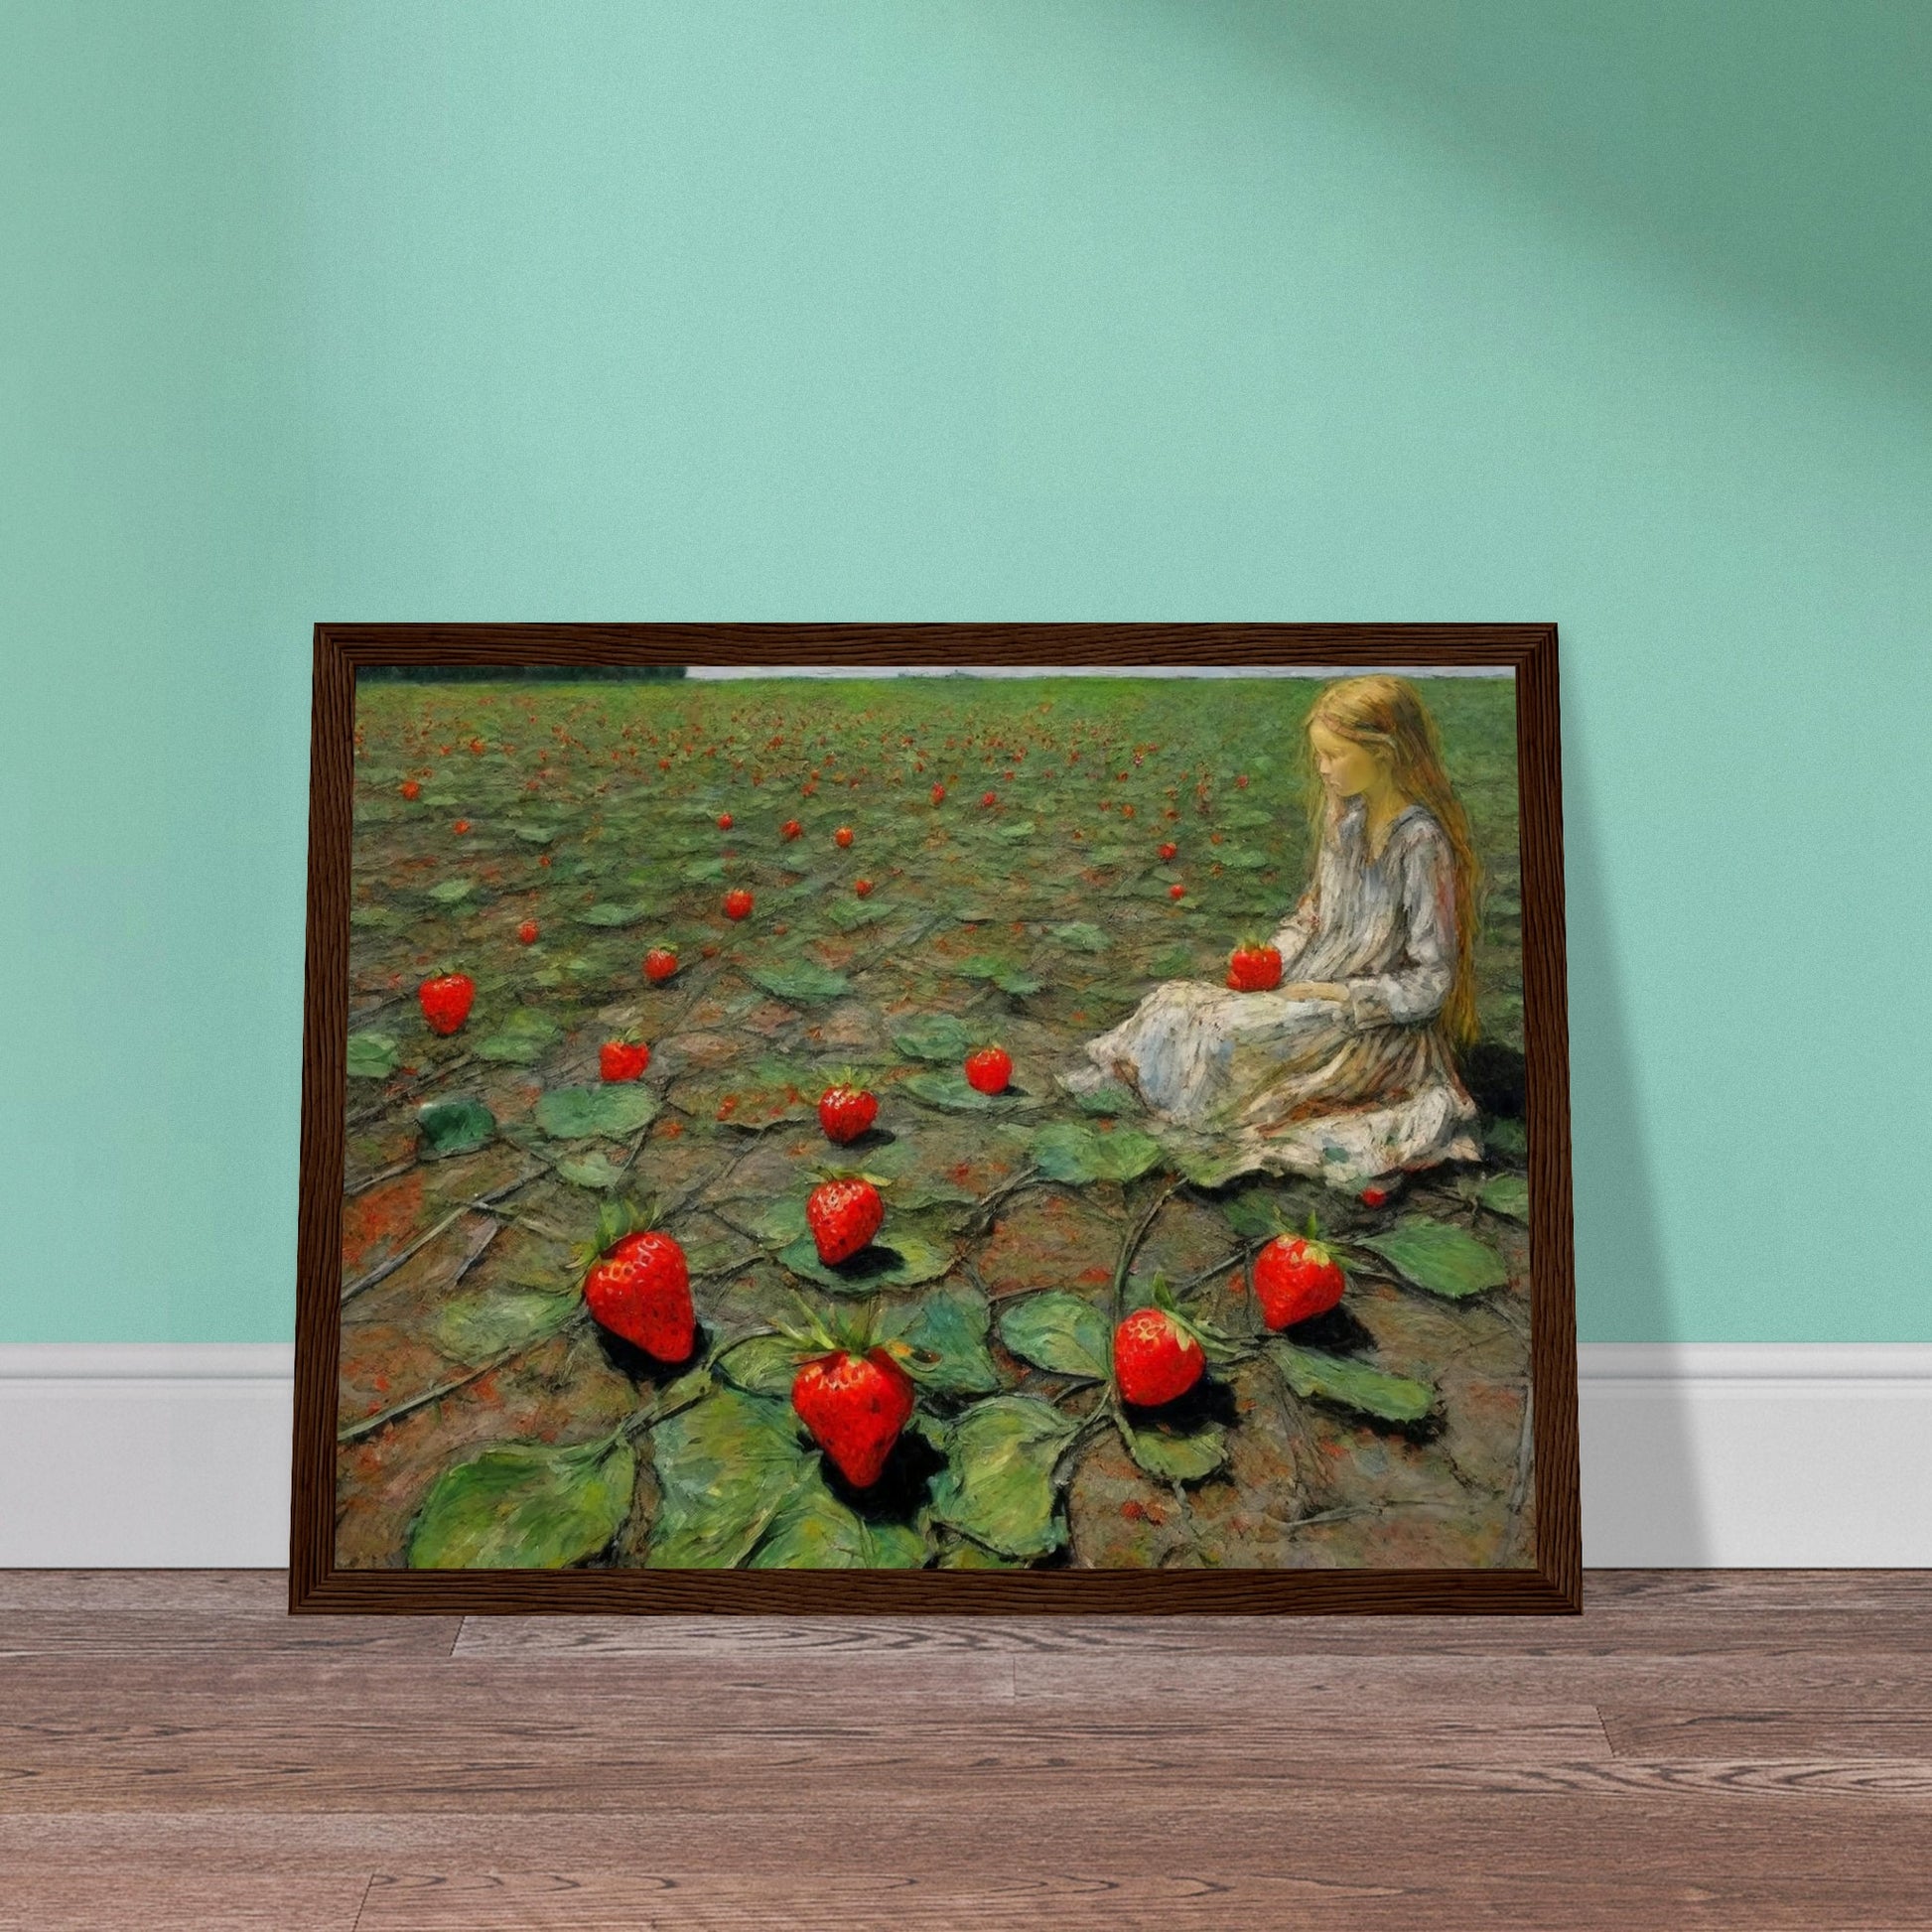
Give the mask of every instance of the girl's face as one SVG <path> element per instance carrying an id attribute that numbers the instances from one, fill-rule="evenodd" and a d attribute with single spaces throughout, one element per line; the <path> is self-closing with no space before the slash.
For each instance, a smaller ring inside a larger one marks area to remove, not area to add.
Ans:
<path id="1" fill-rule="evenodd" d="M 1319 777 L 1332 794 L 1345 798 L 1359 794 L 1375 784 L 1385 761 L 1381 754 L 1342 738 L 1318 722 L 1310 725 L 1309 734 Z"/>

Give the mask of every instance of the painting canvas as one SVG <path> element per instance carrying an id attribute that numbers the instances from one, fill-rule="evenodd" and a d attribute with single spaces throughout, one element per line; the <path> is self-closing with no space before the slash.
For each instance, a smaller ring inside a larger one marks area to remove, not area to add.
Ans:
<path id="1" fill-rule="evenodd" d="M 353 675 L 341 1005 L 328 1282 L 305 1281 L 305 1347 L 328 1346 L 326 1542 L 308 1582 L 549 1571 L 595 1587 L 734 1575 L 921 1576 L 924 1604 L 988 1579 L 1485 1575 L 1549 1582 L 1551 1472 L 1539 1465 L 1534 1325 L 1569 1278 L 1532 1250 L 1534 1148 L 1526 1028 L 1520 665 L 1416 648 L 1383 661 L 1134 662 L 794 662 L 643 654 L 573 663 L 533 646 L 493 662 L 364 662 Z"/>

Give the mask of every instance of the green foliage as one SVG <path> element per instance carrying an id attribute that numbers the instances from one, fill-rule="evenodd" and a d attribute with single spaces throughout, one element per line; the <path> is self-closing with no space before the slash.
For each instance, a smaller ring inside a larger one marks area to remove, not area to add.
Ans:
<path id="1" fill-rule="evenodd" d="M 1057 1123 L 1040 1129 L 1033 1138 L 1030 1158 L 1047 1177 L 1077 1185 L 1099 1180 L 1126 1182 L 1148 1172 L 1163 1160 L 1162 1144 L 1144 1133 L 1123 1127 L 1107 1133 L 1080 1124 Z"/>
<path id="2" fill-rule="evenodd" d="M 943 1432 L 947 1465 L 933 1478 L 932 1516 L 997 1554 L 1015 1558 L 1041 1558 L 1062 1547 L 1067 1536 L 1053 1473 L 1056 1463 L 1078 1428 L 1049 1403 L 1028 1396 L 1000 1396 L 975 1405 Z"/>
<path id="3" fill-rule="evenodd" d="M 459 903 L 471 897 L 477 885 L 474 879 L 466 877 L 448 880 L 429 889 L 427 897 L 439 905 L 448 906 Z"/>
<path id="4" fill-rule="evenodd" d="M 410 1533 L 406 1557 L 410 1568 L 430 1570 L 510 1569 L 558 1569 L 585 1561 L 609 1545 L 630 1513 L 636 1458 L 628 1445 L 608 1443 L 562 1449 L 528 1443 L 492 1447 L 444 1472 L 433 1485 Z"/>
<path id="5" fill-rule="evenodd" d="M 493 1061 L 527 1065 L 534 1064 L 560 1035 L 561 1030 L 555 1020 L 538 1008 L 520 1005 L 510 1013 L 496 1032 L 479 1040 L 473 1049 L 479 1057 Z"/>
<path id="6" fill-rule="evenodd" d="M 751 1569 L 830 1569 L 841 1570 L 915 1569 L 923 1566 L 929 1554 L 925 1537 L 909 1524 L 864 1519 L 830 1491 L 819 1467 L 810 1467 L 785 1499 L 750 1560 Z"/>
<path id="7" fill-rule="evenodd" d="M 1165 1419 L 1151 1418 L 1131 1423 L 1121 1419 L 1121 1436 L 1132 1457 L 1143 1470 L 1160 1480 L 1186 1484 L 1201 1481 L 1225 1465 L 1229 1455 L 1227 1430 L 1221 1425 L 1211 1421 L 1184 1428 Z"/>
<path id="8" fill-rule="evenodd" d="M 1509 1274 L 1496 1250 L 1458 1227 L 1418 1216 L 1404 1219 L 1388 1233 L 1360 1237 L 1358 1245 L 1383 1257 L 1408 1281 L 1429 1292 L 1450 1300 L 1462 1300 L 1506 1284 Z"/>
<path id="9" fill-rule="evenodd" d="M 1427 1384 L 1384 1371 L 1357 1360 L 1302 1347 L 1278 1337 L 1268 1341 L 1266 1350 L 1296 1394 L 1399 1424 L 1412 1424 L 1425 1418 L 1437 1404 L 1437 1392 Z"/>
<path id="10" fill-rule="evenodd" d="M 727 1387 L 657 1425 L 650 1437 L 661 1498 L 645 1555 L 648 1568 L 732 1568 L 745 1562 L 803 1477 L 807 1452 L 789 1405 Z"/>
<path id="11" fill-rule="evenodd" d="M 977 1041 L 961 1021 L 951 1014 L 923 1015 L 894 1034 L 894 1043 L 904 1057 L 928 1061 L 961 1062 Z"/>
<path id="12" fill-rule="evenodd" d="M 910 1352 L 898 1358 L 916 1384 L 935 1395 L 976 1395 L 990 1393 L 1000 1388 L 999 1375 L 988 1348 L 990 1307 L 981 1291 L 961 1283 L 942 1287 L 922 1299 L 894 1302 L 881 1312 L 875 1331 L 880 1343 L 902 1342 Z"/>
<path id="13" fill-rule="evenodd" d="M 1109 1372 L 1110 1338 L 1107 1320 L 1093 1304 L 1071 1293 L 1050 1291 L 1013 1300 L 1002 1308 L 998 1327 L 1001 1341 L 1014 1355 L 1054 1373 L 1093 1380 L 1105 1380 Z"/>
<path id="14" fill-rule="evenodd" d="M 535 1109 L 536 1125 L 552 1139 L 570 1141 L 596 1138 L 621 1139 L 648 1125 L 658 1112 L 658 1101 L 648 1090 L 633 1082 L 606 1085 L 557 1089 L 543 1095 Z"/>
<path id="15" fill-rule="evenodd" d="M 386 1079 L 394 1070 L 398 1060 L 397 1041 L 390 1035 L 372 1031 L 361 1031 L 348 1035 L 346 1046 L 346 1072 L 350 1078 Z"/>
<path id="16" fill-rule="evenodd" d="M 867 1248 L 835 1266 L 821 1262 L 813 1237 L 807 1232 L 778 1251 L 776 1259 L 792 1273 L 843 1295 L 867 1295 L 884 1288 L 915 1286 L 944 1276 L 952 1267 L 953 1253 L 912 1231 L 888 1227 Z"/>
<path id="17" fill-rule="evenodd" d="M 1033 1096 L 1011 1090 L 997 1094 L 986 1094 L 970 1086 L 961 1071 L 925 1072 L 908 1076 L 900 1085 L 900 1089 L 926 1105 L 949 1111 L 967 1113 L 1018 1113 L 1037 1110 L 1041 1103 Z"/>
<path id="18" fill-rule="evenodd" d="M 418 1109 L 417 1120 L 424 1154 L 434 1159 L 471 1152 L 486 1144 L 495 1132 L 495 1117 L 487 1107 L 473 1098 L 430 1102 Z"/>
<path id="19" fill-rule="evenodd" d="M 577 923 L 593 927 L 620 929 L 638 924 L 651 915 L 653 908 L 641 903 L 599 902 L 573 915 Z"/>
<path id="20" fill-rule="evenodd" d="M 1527 1223 L 1529 1216 L 1529 1186 L 1526 1176 L 1511 1172 L 1491 1177 L 1481 1187 L 1477 1196 L 1483 1205 L 1495 1213 Z"/>
<path id="21" fill-rule="evenodd" d="M 759 965 L 746 967 L 748 977 L 772 996 L 792 1005 L 813 1005 L 839 998 L 849 990 L 849 982 L 842 974 L 804 959 L 788 965 Z"/>
<path id="22" fill-rule="evenodd" d="M 559 1330 L 582 1307 L 581 1297 L 574 1291 L 550 1291 L 529 1287 L 512 1287 L 464 1296 L 441 1307 L 430 1329 L 437 1346 L 457 1362 L 481 1362 L 507 1349 Z"/>

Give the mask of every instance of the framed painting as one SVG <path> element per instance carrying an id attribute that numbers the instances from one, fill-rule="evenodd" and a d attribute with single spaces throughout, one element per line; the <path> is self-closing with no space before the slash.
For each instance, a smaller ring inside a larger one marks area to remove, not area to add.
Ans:
<path id="1" fill-rule="evenodd" d="M 1575 1611 L 1580 1562 L 1556 631 L 1550 625 L 320 625 L 316 637 L 291 1602 L 297 1610 Z"/>

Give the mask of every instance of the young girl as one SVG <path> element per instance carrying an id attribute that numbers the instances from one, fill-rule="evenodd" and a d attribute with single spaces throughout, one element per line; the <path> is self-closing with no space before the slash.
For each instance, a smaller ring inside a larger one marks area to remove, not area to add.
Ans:
<path id="1" fill-rule="evenodd" d="M 1272 993 L 1241 993 L 1198 982 L 1171 982 L 1156 988 L 1124 1023 L 1085 1045 L 1088 1062 L 1060 1079 L 1071 1092 L 1123 1083 L 1158 1117 L 1228 1140 L 1232 1173 L 1257 1170 L 1304 1172 L 1351 1188 L 1388 1172 L 1481 1157 L 1471 1125 L 1477 1110 L 1456 1072 L 1452 1051 L 1475 1037 L 1472 961 L 1480 870 L 1465 814 L 1445 771 L 1437 730 L 1414 685 L 1379 673 L 1325 684 L 1308 719 L 1311 824 L 1317 851 L 1311 884 L 1272 940 L 1282 954 L 1284 982 Z"/>

